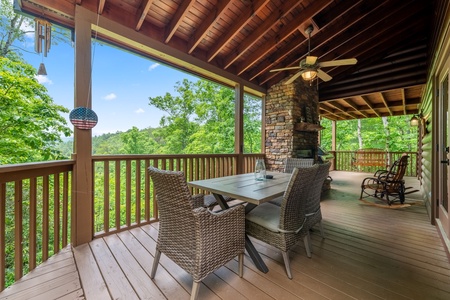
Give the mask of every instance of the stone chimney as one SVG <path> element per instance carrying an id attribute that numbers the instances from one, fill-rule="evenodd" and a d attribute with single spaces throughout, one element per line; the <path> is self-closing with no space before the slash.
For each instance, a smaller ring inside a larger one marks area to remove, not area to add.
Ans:
<path id="1" fill-rule="evenodd" d="M 317 89 L 316 82 L 311 85 L 300 78 L 290 84 L 283 84 L 288 78 L 269 88 L 266 98 L 265 118 L 266 124 L 265 136 L 266 140 L 265 144 L 266 166 L 268 170 L 277 171 L 284 171 L 284 160 L 289 157 L 300 158 L 313 158 L 317 161 L 318 135 L 318 131 L 322 128 L 319 123 L 318 93 Z"/>

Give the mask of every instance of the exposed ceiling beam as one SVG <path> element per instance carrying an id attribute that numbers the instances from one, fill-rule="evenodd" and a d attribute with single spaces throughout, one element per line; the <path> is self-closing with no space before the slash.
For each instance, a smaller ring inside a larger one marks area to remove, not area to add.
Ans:
<path id="1" fill-rule="evenodd" d="M 354 102 L 349 99 L 344 99 L 346 98 L 342 99 L 351 107 L 356 111 L 357 111 L 362 115 L 367 118 L 368 116 L 364 111 L 360 110 L 360 109 Z"/>
<path id="2" fill-rule="evenodd" d="M 135 30 L 138 31 L 139 31 L 143 23 L 144 22 L 150 8 L 153 3 L 154 0 L 143 0 L 137 12 L 137 20 Z"/>
<path id="3" fill-rule="evenodd" d="M 382 92 L 380 93 L 379 94 L 379 95 L 383 103 L 391 116 L 392 116 L 392 111 L 388 104 L 388 103 L 385 98 Z"/>
<path id="4" fill-rule="evenodd" d="M 202 40 L 208 33 L 210 29 L 215 23 L 216 20 L 219 19 L 222 14 L 228 9 L 230 5 L 233 5 L 233 1 L 227 0 L 220 0 L 215 6 L 213 12 L 208 15 L 206 19 L 202 22 L 199 28 L 195 31 L 193 36 L 190 39 L 188 46 L 188 52 L 190 55 Z"/>
<path id="5" fill-rule="evenodd" d="M 195 4 L 196 0 L 184 0 L 186 1 L 181 1 L 181 5 L 178 8 L 175 14 L 168 25 L 165 30 L 165 43 L 168 43 L 186 16 L 189 11 L 190 8 Z"/>
<path id="6" fill-rule="evenodd" d="M 219 39 L 209 50 L 207 56 L 207 61 L 210 62 L 219 54 L 226 45 L 228 43 L 237 35 L 248 22 L 248 21 L 259 13 L 261 9 L 263 9 L 270 0 L 257 0 L 245 10 L 237 21 L 231 27 L 226 29 L 226 34 Z"/>
<path id="7" fill-rule="evenodd" d="M 329 105 L 336 108 L 336 109 L 340 111 L 344 114 L 354 119 L 358 119 L 357 118 L 354 114 L 348 112 L 347 109 L 338 103 L 333 101 L 331 101 L 327 103 L 329 104 Z"/>
<path id="8" fill-rule="evenodd" d="M 373 113 L 379 117 L 380 117 L 380 116 L 373 106 L 369 100 L 366 96 L 361 96 L 360 98 L 362 99 L 371 110 Z"/>
<path id="9" fill-rule="evenodd" d="M 106 0 L 99 0 L 97 13 L 101 15 L 103 12 L 105 6 Z"/>
<path id="10" fill-rule="evenodd" d="M 224 69 L 228 68 L 232 64 L 254 45 L 257 42 L 271 30 L 276 27 L 283 17 L 292 12 L 293 9 L 300 4 L 303 0 L 299 1 L 295 0 L 289 0 L 284 2 L 277 12 L 272 13 L 268 18 L 264 20 L 263 24 L 257 27 L 253 32 L 249 33 L 247 37 L 239 44 L 238 48 L 227 56 L 224 60 Z M 292 34 L 291 31 L 288 35 Z"/>

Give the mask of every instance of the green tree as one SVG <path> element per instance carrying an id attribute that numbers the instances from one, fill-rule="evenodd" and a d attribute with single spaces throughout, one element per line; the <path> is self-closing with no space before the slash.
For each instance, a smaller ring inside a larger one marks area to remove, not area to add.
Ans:
<path id="1" fill-rule="evenodd" d="M 120 137 L 123 143 L 123 147 L 121 153 L 128 154 L 146 154 L 157 153 L 157 149 L 160 148 L 158 144 L 152 136 L 152 130 L 150 129 L 140 130 L 136 127 L 133 126 L 133 128 L 124 133 L 121 134 Z"/>
<path id="2" fill-rule="evenodd" d="M 410 126 L 409 122 L 411 115 L 395 116 L 385 117 L 385 121 L 381 118 L 369 118 L 358 120 L 337 121 L 336 146 L 336 150 L 349 151 L 356 150 L 361 148 L 378 148 L 393 152 L 402 151 L 417 151 L 417 128 Z M 331 120 L 324 119 L 320 122 L 324 128 L 321 132 L 321 147 L 326 150 L 331 150 Z M 357 127 L 360 123 L 360 128 Z"/>
<path id="3" fill-rule="evenodd" d="M 23 42 L 25 41 L 25 35 L 27 31 L 21 28 L 32 28 L 32 21 L 28 18 L 22 15 L 16 14 L 13 10 L 12 4 L 10 0 L 0 0 L 0 6 L 2 11 L 0 21 L 0 56 L 5 57 L 13 53 L 17 53 L 21 49 L 14 47 L 13 43 L 16 41 Z"/>
<path id="4" fill-rule="evenodd" d="M 61 142 L 61 135 L 69 136 L 72 132 L 67 126 L 67 122 L 59 113 L 67 113 L 68 109 L 54 103 L 52 99 L 47 93 L 47 89 L 35 79 L 36 71 L 33 67 L 23 62 L 11 60 L 5 57 L 0 57 L 0 130 L 1 134 L 0 143 L 0 164 L 7 164 L 36 161 L 59 159 L 61 154 L 56 150 L 56 145 Z"/>
<path id="5" fill-rule="evenodd" d="M 161 148 L 162 153 L 234 153 L 235 125 L 234 115 L 235 111 L 235 94 L 232 89 L 204 80 L 193 82 L 186 79 L 182 83 L 178 82 L 175 89 L 179 96 L 174 96 L 168 93 L 164 96 L 149 98 L 149 104 L 169 114 L 160 121 L 161 128 L 155 130 L 154 136 L 160 138 Z M 261 130 L 261 100 L 245 94 L 244 101 L 244 152 L 249 153 L 260 152 Z"/>

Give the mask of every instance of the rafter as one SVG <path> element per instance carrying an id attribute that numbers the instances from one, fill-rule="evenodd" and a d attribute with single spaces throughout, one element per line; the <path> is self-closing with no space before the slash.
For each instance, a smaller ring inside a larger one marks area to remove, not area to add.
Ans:
<path id="1" fill-rule="evenodd" d="M 326 106 L 328 104 L 326 103 L 321 103 L 319 107 L 319 109 L 323 110 L 329 113 L 325 116 L 328 116 L 328 114 L 335 116 L 335 119 L 346 119 L 342 117 L 338 114 L 337 114 L 332 110 Z M 320 115 L 326 115 L 324 114 L 320 113 L 322 114 Z"/>
<path id="2" fill-rule="evenodd" d="M 99 0 L 98 6 L 98 10 L 97 11 L 99 15 L 100 13 L 100 16 L 103 12 L 105 6 L 106 0 Z"/>
<path id="3" fill-rule="evenodd" d="M 373 106 L 369 100 L 366 96 L 360 96 L 360 97 L 366 104 L 371 110 L 373 113 L 379 117 L 380 117 L 380 115 Z"/>
<path id="4" fill-rule="evenodd" d="M 327 103 L 331 106 L 332 106 L 343 113 L 344 114 L 354 119 L 358 119 L 356 118 L 358 117 L 353 114 L 348 112 L 347 109 L 340 104 L 336 102 L 332 101 L 331 101 Z"/>
<path id="5" fill-rule="evenodd" d="M 217 19 L 229 8 L 229 6 L 233 5 L 233 2 L 229 0 L 222 0 L 217 3 L 214 8 L 214 11 L 210 13 L 207 17 L 207 19 L 203 21 L 199 28 L 195 31 L 189 42 L 188 47 L 188 52 L 190 55 L 206 35 L 214 24 Z"/>
<path id="6" fill-rule="evenodd" d="M 147 15 L 154 0 L 144 0 L 141 4 L 137 12 L 137 20 L 135 30 L 138 31 L 139 31 Z"/>
<path id="7" fill-rule="evenodd" d="M 388 111 L 391 116 L 393 115 L 392 111 L 382 92 L 380 93 L 378 93 L 380 97 L 380 98 Z"/>
<path id="8" fill-rule="evenodd" d="M 406 108 L 406 100 L 405 91 L 402 87 L 401 91 L 401 95 L 402 101 L 403 112 L 406 116 L 407 113 Z"/>
<path id="9" fill-rule="evenodd" d="M 182 1 L 175 14 L 171 20 L 165 31 L 165 38 L 164 43 L 168 43 L 186 16 L 189 11 L 190 8 L 195 4 L 196 0 L 184 0 L 186 1 Z"/>
<path id="10" fill-rule="evenodd" d="M 271 30 L 275 28 L 281 20 L 283 18 L 299 5 L 303 1 L 290 0 L 283 3 L 282 7 L 280 7 L 278 11 L 273 13 L 265 20 L 263 24 L 256 29 L 256 30 L 249 34 L 247 38 L 240 44 L 238 48 L 225 58 L 224 67 L 227 68 L 232 64 L 254 45 L 258 41 Z M 302 23 L 301 22 L 292 22 L 283 28 L 290 27 L 289 31 L 282 35 L 278 35 L 277 39 L 280 42 L 297 30 L 298 26 Z M 242 69 L 240 72 L 242 73 Z"/>
<path id="11" fill-rule="evenodd" d="M 227 33 L 219 39 L 213 47 L 208 51 L 207 60 L 209 62 L 217 56 L 220 52 L 239 32 L 248 22 L 252 18 L 259 13 L 259 11 L 265 7 L 271 0 L 258 0 L 246 9 L 235 23 L 231 27 L 226 30 Z"/>
<path id="12" fill-rule="evenodd" d="M 366 118 L 369 116 L 363 111 L 352 101 L 349 99 L 345 98 L 342 100 L 346 103 L 356 111 L 358 112 Z"/>

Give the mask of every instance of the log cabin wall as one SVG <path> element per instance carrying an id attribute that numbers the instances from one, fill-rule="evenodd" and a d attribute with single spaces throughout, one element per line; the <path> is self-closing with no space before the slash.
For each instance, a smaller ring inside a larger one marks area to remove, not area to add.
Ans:
<path id="1" fill-rule="evenodd" d="M 269 88 L 266 99 L 265 120 L 266 124 L 265 137 L 266 169 L 274 171 L 284 171 L 284 160 L 289 157 L 310 157 L 317 158 L 318 136 L 318 132 L 321 128 L 319 124 L 318 93 L 315 84 L 311 85 L 301 79 L 296 80 L 293 84 L 283 84 L 288 78 Z"/>

